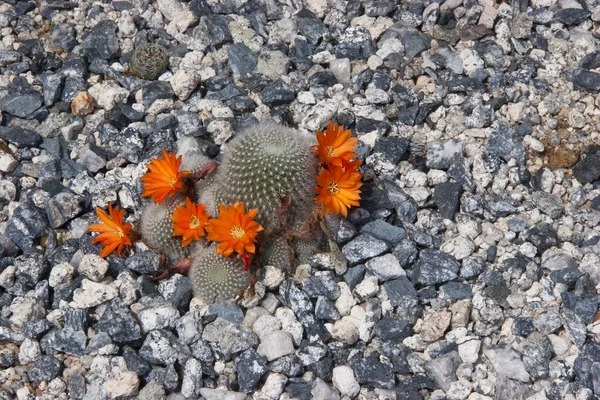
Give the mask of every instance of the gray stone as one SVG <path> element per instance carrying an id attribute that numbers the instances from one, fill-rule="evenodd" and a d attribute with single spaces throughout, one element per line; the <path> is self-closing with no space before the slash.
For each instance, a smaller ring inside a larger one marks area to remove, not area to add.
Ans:
<path id="1" fill-rule="evenodd" d="M 253 392 L 257 386 L 261 378 L 267 371 L 267 358 L 259 355 L 252 349 L 248 349 L 240 354 L 236 359 L 235 362 L 237 372 L 240 391 L 247 393 Z"/>
<path id="2" fill-rule="evenodd" d="M 392 246 L 393 246 L 400 242 L 405 236 L 405 230 L 400 227 L 392 225 L 383 220 L 379 219 L 374 221 L 369 222 L 362 227 L 361 226 L 360 233 L 363 234 L 368 234 L 377 239 L 383 240 L 387 242 Z"/>
<path id="3" fill-rule="evenodd" d="M 32 381 L 38 383 L 45 382 L 49 382 L 58 376 L 61 370 L 61 366 L 58 360 L 54 356 L 50 355 L 44 355 L 39 360 L 34 363 L 33 367 L 29 368 L 28 377 Z"/>
<path id="4" fill-rule="evenodd" d="M 217 318 L 215 321 L 205 326 L 202 336 L 203 340 L 217 344 L 223 353 L 228 356 L 229 355 L 239 353 L 259 344 L 259 337 L 252 331 L 244 326 L 233 324 L 221 318 Z"/>
<path id="5" fill-rule="evenodd" d="M 268 361 L 272 361 L 276 359 L 294 353 L 294 347 L 292 337 L 289 332 L 279 330 L 273 332 L 263 339 L 257 349 L 258 354 L 266 357 Z"/>
<path id="6" fill-rule="evenodd" d="M 485 347 L 483 351 L 484 354 L 490 362 L 498 374 L 507 378 L 518 380 L 527 384 L 530 380 L 530 377 L 520 356 L 516 351 L 509 347 Z"/>
<path id="7" fill-rule="evenodd" d="M 46 212 L 48 216 L 48 220 L 52 228 L 59 228 L 67 222 L 81 214 L 84 201 L 83 197 L 71 192 L 66 191 L 59 193 L 50 199 L 46 204 Z"/>
<path id="8" fill-rule="evenodd" d="M 397 258 L 391 254 L 388 254 L 373 258 L 366 263 L 366 267 L 372 274 L 376 276 L 380 283 L 406 276 L 406 272 L 402 268 Z"/>
<path id="9" fill-rule="evenodd" d="M 346 257 L 349 263 L 353 265 L 364 262 L 371 258 L 379 255 L 389 250 L 389 244 L 386 242 L 367 234 L 361 234 L 342 247 L 342 252 Z"/>
<path id="10" fill-rule="evenodd" d="M 544 213 L 550 217 L 554 219 L 558 218 L 563 214 L 564 210 L 564 206 L 561 198 L 555 195 L 546 192 L 540 191 L 536 191 L 533 195 L 533 199 L 539 209 Z"/>
<path id="11" fill-rule="evenodd" d="M 23 77 L 16 77 L 8 87 L 8 94 L 0 100 L 0 110 L 20 118 L 24 118 L 35 112 L 42 104 L 42 97 Z"/>
<path id="12" fill-rule="evenodd" d="M 182 308 L 188 305 L 192 296 L 192 289 L 189 277 L 178 274 L 176 274 L 171 277 L 159 283 L 158 288 L 159 293 L 168 301 L 172 303 L 175 307 Z"/>

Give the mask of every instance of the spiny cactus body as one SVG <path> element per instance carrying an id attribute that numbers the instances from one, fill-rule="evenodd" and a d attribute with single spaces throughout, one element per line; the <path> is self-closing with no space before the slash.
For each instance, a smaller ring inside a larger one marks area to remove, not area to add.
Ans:
<path id="1" fill-rule="evenodd" d="M 150 43 L 146 43 L 137 47 L 132 56 L 129 63 L 129 67 L 132 73 L 143 79 L 150 80 L 155 80 L 167 69 L 169 62 L 166 50 L 160 45 Z"/>
<path id="2" fill-rule="evenodd" d="M 274 266 L 282 270 L 287 271 L 291 269 L 292 258 L 290 246 L 284 236 L 278 235 L 268 239 L 264 246 L 264 249 L 260 255 L 259 262 L 260 267 L 267 265 Z"/>
<path id="3" fill-rule="evenodd" d="M 177 207 L 185 203 L 185 196 L 178 194 L 177 195 L 167 199 L 161 205 L 152 202 L 147 205 L 142 215 L 140 232 L 143 240 L 149 247 L 166 255 L 170 263 L 173 264 L 188 256 L 188 249 L 183 247 L 180 238 L 173 236 L 173 222 L 170 218 Z"/>
<path id="4" fill-rule="evenodd" d="M 194 296 L 200 298 L 208 304 L 212 303 L 218 300 L 235 298 L 238 293 L 249 286 L 250 281 L 249 274 L 245 272 L 243 262 L 237 258 L 233 257 L 226 258 L 221 255 L 216 255 L 216 243 L 209 247 L 204 247 L 200 245 L 194 246 L 196 250 L 193 256 L 193 260 L 189 270 L 189 275 L 193 290 Z"/>
<path id="5" fill-rule="evenodd" d="M 201 191 L 199 201 L 207 205 L 207 211 L 214 215 L 217 211 L 218 204 L 233 204 L 236 200 L 244 203 L 247 209 L 258 208 L 257 220 L 267 231 L 279 228 L 286 222 L 291 225 L 296 221 L 306 219 L 312 210 L 314 199 L 314 187 L 318 166 L 317 158 L 311 149 L 311 140 L 299 131 L 270 122 L 262 122 L 243 133 L 232 141 L 214 178 L 213 184 Z M 280 210 L 285 212 L 278 216 Z"/>

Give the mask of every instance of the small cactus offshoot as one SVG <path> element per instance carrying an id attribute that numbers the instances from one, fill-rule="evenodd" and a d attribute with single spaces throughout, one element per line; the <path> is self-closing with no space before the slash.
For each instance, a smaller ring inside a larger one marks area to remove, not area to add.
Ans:
<path id="1" fill-rule="evenodd" d="M 151 248 L 166 255 L 173 268 L 189 267 L 194 294 L 208 303 L 223 299 L 235 297 L 256 280 L 256 272 L 262 265 L 273 265 L 288 272 L 299 261 L 304 262 L 319 249 L 321 241 L 317 233 L 319 215 L 336 212 L 346 216 L 349 208 L 359 204 L 362 175 L 359 171 L 360 163 L 355 152 L 357 139 L 341 126 L 330 123 L 325 131 L 316 133 L 318 145 L 313 146 L 315 140 L 299 131 L 270 122 L 263 122 L 241 133 L 229 143 L 220 165 L 194 150 L 183 151 L 180 156 L 164 151 L 162 157 L 151 159 L 147 166 L 149 171 L 141 178 L 144 190 L 142 195 L 151 198 L 142 215 L 140 230 L 143 241 Z M 120 253 L 123 245 L 132 244 L 128 232 L 132 225 L 122 224 L 123 212 L 114 211 L 110 205 L 111 221 L 103 220 L 108 228 L 90 230 L 102 233 L 94 240 L 104 245 L 103 257 L 116 249 Z M 246 295 L 252 297 L 254 290 L 247 290 Z M 161 277 L 169 274 L 168 269 Z"/>
<path id="2" fill-rule="evenodd" d="M 129 62 L 129 70 L 135 75 L 143 79 L 150 80 L 155 80 L 167 69 L 169 62 L 166 51 L 162 46 L 155 44 L 147 43 L 141 45 L 136 48 Z"/>

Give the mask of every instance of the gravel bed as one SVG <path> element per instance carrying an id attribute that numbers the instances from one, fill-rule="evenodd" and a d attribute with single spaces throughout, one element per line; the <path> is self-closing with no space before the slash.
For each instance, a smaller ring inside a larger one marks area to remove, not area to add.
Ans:
<path id="1" fill-rule="evenodd" d="M 0 5 L 0 399 L 276 400 L 281 399 L 591 400 L 600 398 L 600 100 L 600 4 L 592 0 L 413 0 L 225 0 L 33 1 L 4 0 Z M 102 257 L 87 228 L 96 221 L 95 208 L 114 203 L 125 209 L 128 221 L 137 226 L 147 200 L 140 197 L 147 162 L 162 152 L 193 148 L 214 159 L 241 130 L 267 118 L 312 134 L 332 120 L 353 130 L 365 168 L 361 207 L 352 209 L 347 218 L 328 216 L 326 223 L 337 244 L 330 253 L 318 253 L 288 276 L 275 268 L 263 268 L 252 300 L 207 305 L 193 298 L 189 278 L 179 274 L 158 282 L 151 279 L 159 270 L 159 257 L 138 241 L 125 257 Z M 147 42 L 166 48 L 165 66 L 145 65 L 153 80 L 138 79 L 131 64 L 133 50 Z"/>

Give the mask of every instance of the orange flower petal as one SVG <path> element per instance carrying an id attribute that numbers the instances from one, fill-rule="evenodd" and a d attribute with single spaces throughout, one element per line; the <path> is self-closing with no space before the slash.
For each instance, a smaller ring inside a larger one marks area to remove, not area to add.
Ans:
<path id="1" fill-rule="evenodd" d="M 354 158 L 358 155 L 352 151 L 356 149 L 357 138 L 351 138 L 351 130 L 344 130 L 343 126 L 337 125 L 330 121 L 324 133 L 317 129 L 317 138 L 318 144 L 315 148 L 322 162 L 334 166 L 343 167 Z"/>
<path id="2" fill-rule="evenodd" d="M 330 169 L 323 168 L 320 174 L 317 178 L 317 185 L 314 192 L 317 194 L 316 203 L 323 206 L 323 214 L 332 213 L 341 213 L 345 218 L 349 207 L 359 205 L 360 195 L 361 191 L 359 189 L 362 184 L 360 181 L 361 174 L 352 170 L 347 170 L 341 167 L 330 166 Z"/>
<path id="3" fill-rule="evenodd" d="M 100 233 L 93 239 L 92 244 L 99 243 L 104 247 L 100 254 L 101 257 L 106 257 L 116 249 L 119 256 L 120 255 L 124 245 L 132 245 L 131 241 L 128 235 L 133 225 L 127 223 L 123 223 L 124 210 L 119 210 L 117 206 L 113 209 L 111 202 L 108 206 L 108 214 L 99 208 L 96 208 L 97 217 L 103 222 L 98 224 L 93 224 L 89 226 L 88 231 Z"/>
<path id="4" fill-rule="evenodd" d="M 183 191 L 183 183 L 180 178 L 191 173 L 187 171 L 178 172 L 181 162 L 181 156 L 176 157 L 174 153 L 167 153 L 164 149 L 162 153 L 162 158 L 153 158 L 148 165 L 148 171 L 141 179 L 144 184 L 144 191 L 141 196 L 151 197 L 156 203 L 160 204 L 169 196 L 171 196 L 178 191 Z"/>
<path id="5" fill-rule="evenodd" d="M 253 220 L 259 209 L 253 209 L 246 213 L 244 204 L 240 202 L 236 202 L 235 204 L 227 206 L 223 204 L 219 205 L 219 217 L 208 220 L 206 231 L 208 232 L 207 239 L 220 242 L 217 248 L 217 254 L 222 254 L 228 258 L 234 251 L 241 254 L 249 249 L 255 250 L 254 242 L 258 232 L 265 230 L 262 226 Z"/>
<path id="6" fill-rule="evenodd" d="M 208 222 L 209 216 L 204 210 L 204 205 L 202 204 L 197 205 L 188 198 L 186 198 L 185 205 L 180 206 L 175 209 L 170 219 L 174 222 L 172 226 L 173 230 L 173 236 L 182 236 L 182 246 L 185 247 L 189 245 L 193 240 L 199 240 L 200 237 L 205 235 L 205 228 Z"/>

